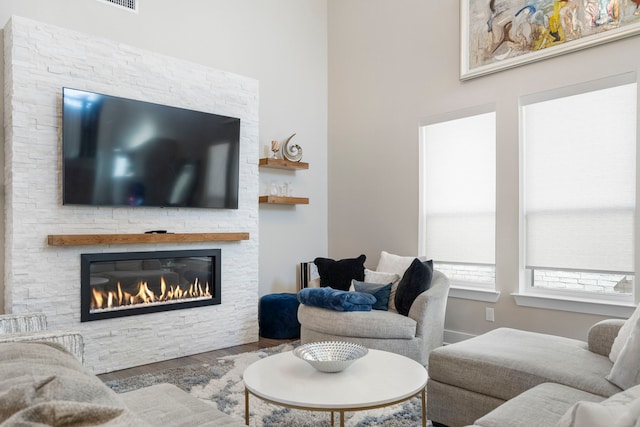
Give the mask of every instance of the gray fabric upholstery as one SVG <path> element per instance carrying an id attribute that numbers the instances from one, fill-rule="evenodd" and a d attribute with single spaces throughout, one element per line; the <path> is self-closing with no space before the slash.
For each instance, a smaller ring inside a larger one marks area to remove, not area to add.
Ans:
<path id="1" fill-rule="evenodd" d="M 301 304 L 298 309 L 298 319 L 302 325 L 309 325 L 306 329 L 329 335 L 361 338 L 384 339 L 415 339 L 417 322 L 409 317 L 399 315 L 393 312 L 377 310 L 373 310 L 369 312 L 358 311 L 348 312 L 340 312 L 328 309 Z"/>
<path id="2" fill-rule="evenodd" d="M 124 427 L 160 426 L 165 427 L 230 426 L 243 426 L 242 420 L 234 419 L 171 385 L 162 385 L 125 394 L 124 400 L 93 375 L 77 360 L 62 347 L 51 342 L 11 342 L 0 344 L 0 424 L 8 426 L 45 425 Z"/>
<path id="3" fill-rule="evenodd" d="M 640 427 L 640 384 L 616 394 L 601 402 L 596 402 L 581 400 L 577 401 L 560 419 L 554 427 L 580 427 L 593 426 Z"/>
<path id="4" fill-rule="evenodd" d="M 613 365 L 607 356 L 589 351 L 590 345 L 604 351 L 610 344 L 614 327 L 605 325 L 594 328 L 590 343 L 561 337 L 505 328 L 497 329 L 477 337 L 434 350 L 430 355 L 427 409 L 429 419 L 453 427 L 468 425 L 524 392 L 544 383 L 556 383 L 583 392 L 605 398 L 622 391 L 605 379 Z M 546 426 L 534 420 L 530 426 Z M 598 343 L 597 339 L 603 339 L 604 343 Z"/>
<path id="5" fill-rule="evenodd" d="M 504 400 L 445 384 L 429 379 L 427 386 L 427 417 L 429 420 L 436 421 L 450 427 L 459 427 L 471 424 L 477 419 L 495 409 L 505 402 Z"/>
<path id="6" fill-rule="evenodd" d="M 172 427 L 188 426 L 193 427 L 244 426 L 242 422 L 230 417 L 208 404 L 191 396 L 176 386 L 169 384 L 158 384 L 152 386 L 121 394 L 126 406 L 147 422 L 153 426 Z"/>
<path id="7" fill-rule="evenodd" d="M 558 421 L 575 402 L 582 401 L 601 402 L 605 398 L 596 395 L 559 384 L 549 383 L 543 383 L 513 398 L 481 418 L 475 421 L 475 425 L 483 427 L 504 427 L 507 419 L 510 427 L 530 427 L 534 424 L 540 426 L 555 426 Z"/>
<path id="8" fill-rule="evenodd" d="M 308 329 L 301 332 L 301 342 L 342 341 L 348 340 L 350 342 L 374 349 L 391 352 L 403 355 L 421 363 L 424 351 L 424 344 L 422 338 L 406 339 L 391 339 L 347 337 L 336 335 L 332 335 L 324 333 L 319 333 Z"/>
<path id="9" fill-rule="evenodd" d="M 625 322 L 625 319 L 607 319 L 597 323 L 590 328 L 588 336 L 588 345 L 589 351 L 608 357 L 615 339 L 620 329 Z"/>
<path id="10" fill-rule="evenodd" d="M 114 392 L 107 387 L 96 377 L 92 375 L 74 358 L 55 344 L 45 343 L 5 343 L 0 345 L 0 395 L 3 399 L 0 408 L 0 422 L 7 426 L 30 425 L 61 425 L 63 419 L 65 426 L 86 426 L 97 425 L 125 427 L 142 426 L 146 424 L 125 407 Z"/>
<path id="11" fill-rule="evenodd" d="M 407 317 L 394 312 L 373 310 L 369 312 L 341 312 L 300 304 L 298 311 L 298 319 L 301 325 L 301 343 L 334 340 L 339 340 L 357 343 L 373 349 L 389 351 L 407 356 L 427 366 L 429 353 L 432 349 L 442 346 L 446 306 L 449 289 L 449 279 L 439 271 L 434 271 L 430 288 L 418 296 L 411 307 Z"/>
<path id="12" fill-rule="evenodd" d="M 84 342 L 81 335 L 79 333 L 71 331 L 41 331 L 39 332 L 10 334 L 6 335 L 0 335 L 0 343 L 7 342 L 48 342 L 57 344 L 61 346 L 75 357 L 79 362 L 83 363 L 84 349 Z"/>
<path id="13" fill-rule="evenodd" d="M 41 342 L 52 342 L 60 345 L 73 355 L 82 363 L 84 354 L 84 342 L 81 335 L 75 331 L 61 330 L 51 331 L 47 330 L 47 319 L 45 313 L 24 313 L 22 314 L 6 314 L 0 315 L 0 343 L 5 342 L 26 342 L 30 341 Z"/>
<path id="14" fill-rule="evenodd" d="M 555 382 L 606 397 L 621 391 L 604 377 L 610 372 L 612 364 L 607 357 L 589 351 L 585 342 L 561 337 L 505 328 L 500 328 L 474 338 L 432 351 L 430 363 L 430 377 L 434 380 L 505 400 L 510 399 L 536 385 L 546 382 Z"/>

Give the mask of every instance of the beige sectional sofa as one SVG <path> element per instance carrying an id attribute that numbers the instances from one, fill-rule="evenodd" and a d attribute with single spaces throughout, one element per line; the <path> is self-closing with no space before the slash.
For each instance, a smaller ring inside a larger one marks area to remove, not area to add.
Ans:
<path id="1" fill-rule="evenodd" d="M 565 417 L 564 425 L 577 426 L 581 424 L 565 421 L 577 407 L 577 402 L 603 402 L 608 406 L 610 400 L 629 402 L 637 398 L 640 404 L 640 387 L 629 388 L 625 391 L 606 379 L 612 370 L 613 364 L 608 355 L 624 320 L 607 320 L 594 325 L 590 330 L 587 342 L 550 335 L 505 328 L 500 328 L 471 339 L 436 349 L 430 353 L 427 411 L 429 419 L 438 424 L 454 427 L 473 425 L 485 427 L 514 426 L 556 426 Z"/>
<path id="2" fill-rule="evenodd" d="M 125 427 L 132 426 L 192 427 L 237 426 L 244 425 L 241 420 L 234 419 L 170 384 L 161 384 L 118 395 L 83 367 L 76 358 L 58 344 L 39 342 L 12 342 L 0 344 L 0 424 L 4 426 L 45 425 Z"/>
<path id="3" fill-rule="evenodd" d="M 71 331 L 52 331 L 47 329 L 46 316 L 40 312 L 15 315 L 0 315 L 0 424 L 4 427 L 43 425 L 122 427 L 136 426 L 191 427 L 244 426 L 244 422 L 229 416 L 171 384 L 159 384 L 118 395 L 82 365 L 83 355 L 83 342 L 81 334 Z"/>

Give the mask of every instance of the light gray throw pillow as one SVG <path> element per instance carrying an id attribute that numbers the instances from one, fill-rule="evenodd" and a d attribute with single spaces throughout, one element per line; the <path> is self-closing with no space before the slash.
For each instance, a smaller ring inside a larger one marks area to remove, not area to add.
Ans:
<path id="1" fill-rule="evenodd" d="M 391 272 L 376 271 L 365 269 L 365 282 L 369 283 L 384 284 L 390 283 L 392 284 L 388 306 L 388 311 L 396 312 L 394 300 L 398 284 L 400 280 L 401 276 L 395 273 Z"/>
<path id="2" fill-rule="evenodd" d="M 619 331 L 612 345 L 609 356 L 611 362 L 615 363 L 621 351 L 625 344 L 633 329 L 635 324 L 640 317 L 640 306 L 637 306 L 633 314 L 627 320 Z"/>
<path id="3" fill-rule="evenodd" d="M 634 326 L 627 340 L 619 354 L 609 374 L 606 379 L 624 390 L 626 390 L 640 383 L 640 316 L 632 326 Z"/>
<path id="4" fill-rule="evenodd" d="M 563 416 L 555 427 L 633 427 L 637 426 L 640 415 L 640 385 L 627 390 L 614 395 L 600 403 L 596 402 L 580 401 L 574 404 Z"/>

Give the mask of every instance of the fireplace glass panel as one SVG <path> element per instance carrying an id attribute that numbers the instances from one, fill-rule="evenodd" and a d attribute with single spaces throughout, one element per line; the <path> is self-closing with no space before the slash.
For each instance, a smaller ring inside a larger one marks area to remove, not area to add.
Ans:
<path id="1" fill-rule="evenodd" d="M 81 320 L 86 321 L 115 317 L 216 304 L 220 304 L 220 249 L 208 250 L 85 254 L 81 256 L 82 291 L 81 300 L 82 311 Z"/>

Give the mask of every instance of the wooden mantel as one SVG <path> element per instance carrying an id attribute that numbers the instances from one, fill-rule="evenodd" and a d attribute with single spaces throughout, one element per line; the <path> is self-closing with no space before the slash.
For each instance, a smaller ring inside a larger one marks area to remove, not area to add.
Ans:
<path id="1" fill-rule="evenodd" d="M 62 235 L 48 235 L 48 244 L 53 246 L 94 245 L 101 244 L 125 244 L 148 243 L 184 243 L 218 241 L 234 241 L 249 240 L 249 232 L 229 232 L 227 233 L 150 233 L 128 234 L 84 234 Z"/>

